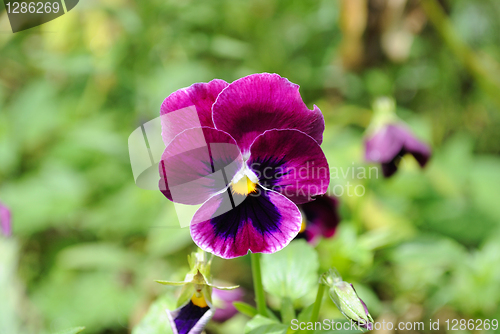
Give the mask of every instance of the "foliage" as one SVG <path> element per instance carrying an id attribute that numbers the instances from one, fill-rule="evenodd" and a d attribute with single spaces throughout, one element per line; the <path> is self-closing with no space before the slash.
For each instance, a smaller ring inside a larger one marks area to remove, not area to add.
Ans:
<path id="1" fill-rule="evenodd" d="M 142 123 L 158 116 L 160 104 L 169 93 L 196 82 L 219 78 L 230 81 L 254 72 L 275 72 L 297 83 L 308 107 L 317 104 L 327 118 L 323 147 L 333 173 L 332 188 L 340 198 L 342 222 L 334 238 L 321 241 L 316 248 L 320 273 L 336 266 L 346 281 L 353 283 L 375 319 L 441 319 L 500 318 L 499 220 L 500 114 L 496 101 L 433 27 L 425 24 L 426 14 L 410 0 L 403 14 L 394 15 L 390 24 L 380 24 L 381 15 L 373 5 L 364 20 L 361 10 L 349 13 L 341 1 L 227 0 L 111 1 L 83 1 L 68 14 L 36 28 L 11 35 L 6 14 L 0 5 L 0 198 L 13 212 L 13 239 L 0 239 L 0 320 L 0 333 L 51 333 L 85 325 L 85 334 L 166 332 L 164 308 L 174 308 L 175 289 L 158 285 L 155 280 L 182 280 L 188 269 L 184 256 L 194 249 L 188 230 L 179 228 L 174 207 L 160 192 L 142 190 L 134 185 L 127 149 L 127 137 Z M 363 134 L 371 119 L 371 102 L 382 94 L 395 97 L 398 113 L 419 137 L 433 144 L 433 158 L 422 172 L 412 158 L 405 159 L 398 173 L 388 181 L 374 171 L 371 178 L 358 177 L 358 168 L 370 167 L 363 162 Z M 295 241 L 281 252 L 263 257 L 268 303 L 277 320 L 265 320 L 257 316 L 250 321 L 246 332 L 285 331 L 280 321 L 281 297 L 302 297 L 292 304 L 293 311 L 308 310 L 316 294 L 310 274 L 285 265 L 306 262 L 314 273 L 316 255 L 294 254 L 305 245 Z M 486 75 L 495 73 L 500 57 L 500 1 L 453 0 L 443 2 L 455 33 L 477 54 Z M 250 263 L 246 257 L 228 261 L 214 260 L 213 276 L 251 289 Z M 405 27 L 423 17 L 422 29 L 401 30 L 410 41 L 407 57 L 397 58 L 386 42 L 401 35 L 393 35 L 390 27 Z M 326 298 L 319 317 L 340 320 L 341 315 Z M 209 333 L 231 333 L 231 322 L 240 325 L 243 315 L 222 325 L 210 324 Z M 365 32 L 358 36 L 350 30 L 358 20 Z M 276 260 L 293 253 L 295 263 Z M 365 190 L 362 196 L 352 195 L 357 184 Z M 271 270 L 275 265 L 284 266 L 279 272 Z M 286 279 L 286 291 L 279 286 Z"/>

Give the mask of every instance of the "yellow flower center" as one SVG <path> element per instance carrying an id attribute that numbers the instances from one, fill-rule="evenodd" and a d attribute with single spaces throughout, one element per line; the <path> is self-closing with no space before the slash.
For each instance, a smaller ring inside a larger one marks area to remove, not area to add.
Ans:
<path id="1" fill-rule="evenodd" d="M 257 183 L 252 182 L 245 174 L 240 180 L 235 183 L 234 180 L 231 184 L 233 194 L 247 195 L 256 191 L 257 185 Z"/>
<path id="2" fill-rule="evenodd" d="M 203 295 L 203 293 L 197 293 L 195 292 L 192 297 L 191 300 L 192 303 L 197 306 L 201 308 L 207 307 L 208 305 Z M 199 294 L 199 296 L 196 295 Z"/>
<path id="3" fill-rule="evenodd" d="M 306 220 L 304 218 L 302 221 L 301 227 L 299 231 L 299 233 L 301 233 L 305 231 L 307 226 Z"/>

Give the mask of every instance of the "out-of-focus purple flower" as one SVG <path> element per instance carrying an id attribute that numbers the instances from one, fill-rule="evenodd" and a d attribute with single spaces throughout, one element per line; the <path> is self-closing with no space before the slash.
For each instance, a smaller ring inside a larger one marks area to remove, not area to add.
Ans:
<path id="1" fill-rule="evenodd" d="M 298 238 L 304 237 L 310 244 L 315 244 L 319 241 L 319 237 L 330 238 L 334 236 L 337 227 L 340 221 L 340 217 L 338 211 L 338 198 L 326 195 L 318 196 L 314 201 L 303 204 L 299 206 L 303 214 L 303 223 L 301 231 L 297 237 Z"/>
<path id="2" fill-rule="evenodd" d="M 159 165 L 160 175 L 160 189 L 167 198 L 177 203 L 192 205 L 202 205 L 192 218 L 190 227 L 192 239 L 202 249 L 224 258 L 232 258 L 245 255 L 249 252 L 272 253 L 284 248 L 297 234 L 301 227 L 301 215 L 297 205 L 308 202 L 314 197 L 325 193 L 329 183 L 329 170 L 325 155 L 320 147 L 324 129 L 324 120 L 320 110 L 315 105 L 312 111 L 305 105 L 299 93 L 299 86 L 276 74 L 263 73 L 247 76 L 228 84 L 221 80 L 214 80 L 208 83 L 199 83 L 173 93 L 164 101 L 160 114 L 166 121 L 162 121 L 162 133 L 166 147 Z M 183 120 L 182 110 L 190 110 Z M 193 108 L 198 116 L 192 120 Z"/>
<path id="3" fill-rule="evenodd" d="M 2 234 L 6 236 L 10 236 L 11 234 L 11 213 L 9 209 L 4 205 L 0 202 L 0 232 L 2 232 Z"/>
<path id="4" fill-rule="evenodd" d="M 416 138 L 408 127 L 401 122 L 395 122 L 386 124 L 378 128 L 369 136 L 365 140 L 365 160 L 369 162 L 381 163 L 383 175 L 386 177 L 392 176 L 397 170 L 399 161 L 405 154 L 412 154 L 422 168 L 426 165 L 431 155 L 431 150 L 429 146 Z"/>
<path id="5" fill-rule="evenodd" d="M 222 290 L 214 289 L 212 295 L 214 305 L 216 309 L 212 320 L 219 322 L 223 322 L 228 320 L 238 313 L 237 309 L 234 307 L 233 302 L 242 301 L 244 293 L 241 287 L 233 290 Z"/>

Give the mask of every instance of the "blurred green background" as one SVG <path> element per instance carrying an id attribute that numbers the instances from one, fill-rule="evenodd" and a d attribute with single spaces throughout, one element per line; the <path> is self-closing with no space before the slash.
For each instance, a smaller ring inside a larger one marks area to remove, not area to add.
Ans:
<path id="1" fill-rule="evenodd" d="M 141 321 L 155 298 L 171 308 L 174 290 L 154 283 L 154 279 L 182 279 L 187 269 L 186 255 L 195 248 L 186 229 L 179 229 L 172 204 L 158 191 L 141 190 L 133 182 L 126 139 L 139 125 L 158 116 L 163 99 L 178 88 L 220 77 L 228 82 L 255 72 L 275 72 L 298 84 L 306 105 L 318 104 L 327 121 L 323 147 L 332 168 L 364 167 L 362 138 L 372 116 L 371 103 L 379 96 L 392 96 L 398 104 L 397 112 L 420 138 L 430 143 L 435 153 L 426 169 L 421 171 L 409 157 L 394 178 L 350 179 L 332 178 L 332 185 L 361 184 L 367 189 L 363 196 L 340 196 L 342 221 L 336 236 L 318 244 L 322 271 L 336 265 L 346 281 L 353 282 L 377 321 L 419 321 L 455 319 L 500 318 L 500 90 L 498 66 L 500 59 L 500 2 L 496 0 L 441 0 L 446 17 L 440 16 L 434 1 L 392 0 L 194 0 L 178 1 L 82 0 L 70 13 L 39 27 L 12 35 L 4 7 L 0 9 L 0 200 L 13 210 L 13 238 L 0 238 L 0 334 L 51 333 L 70 327 L 86 326 L 85 334 L 128 333 Z M 251 289 L 250 263 L 246 257 L 228 261 L 215 259 L 214 276 Z M 210 324 L 206 333 L 241 333 L 246 317 L 241 315 L 222 325 Z M 320 316 L 327 319 L 341 316 L 327 300 Z"/>

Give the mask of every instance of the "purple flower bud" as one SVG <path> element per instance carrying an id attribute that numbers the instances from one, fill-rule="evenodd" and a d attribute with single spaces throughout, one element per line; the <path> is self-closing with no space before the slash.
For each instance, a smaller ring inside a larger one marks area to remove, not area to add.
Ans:
<path id="1" fill-rule="evenodd" d="M 10 236 L 11 234 L 11 213 L 9 209 L 1 203 L 0 204 L 0 232 L 2 233 L 6 236 Z"/>
<path id="2" fill-rule="evenodd" d="M 408 127 L 404 123 L 399 122 L 395 123 L 389 123 L 382 126 L 375 131 L 365 139 L 365 160 L 369 162 L 374 162 L 381 163 L 383 175 L 386 177 L 390 177 L 397 171 L 399 159 L 407 153 L 412 154 L 422 168 L 426 165 L 431 155 L 431 150 L 429 146 L 416 138 Z"/>

